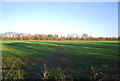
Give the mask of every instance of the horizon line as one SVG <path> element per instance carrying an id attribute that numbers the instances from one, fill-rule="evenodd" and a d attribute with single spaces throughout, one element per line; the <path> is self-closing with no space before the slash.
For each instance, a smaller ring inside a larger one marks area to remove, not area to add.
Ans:
<path id="1" fill-rule="evenodd" d="M 10 31 L 8 32 L 1 33 L 0 31 L 0 34 L 8 33 L 12 32 L 11 33 L 23 34 L 27 34 L 28 36 L 28 34 L 33 35 L 41 34 L 42 35 L 57 35 L 61 37 L 61 36 L 65 36 L 66 37 L 68 35 L 73 35 L 71 34 L 79 35 L 80 36 L 84 34 L 88 34 L 88 36 L 95 37 L 120 37 L 119 35 L 115 36 L 95 36 L 88 33 L 81 33 L 83 34 L 78 33 L 74 33 L 62 34 L 56 34 L 48 33 L 50 34 L 44 33 L 32 33 L 34 34 L 30 33 L 25 33 L 13 32 Z"/>

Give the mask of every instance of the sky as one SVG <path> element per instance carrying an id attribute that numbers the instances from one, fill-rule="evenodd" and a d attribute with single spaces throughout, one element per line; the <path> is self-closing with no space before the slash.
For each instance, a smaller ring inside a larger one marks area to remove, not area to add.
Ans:
<path id="1" fill-rule="evenodd" d="M 34 34 L 52 34 L 65 35 L 73 33 L 82 34 L 86 33 L 87 34 L 91 35 L 94 37 L 109 37 L 118 36 L 118 3 L 116 2 L 2 2 L 2 24 L 0 27 L 0 33 L 9 32 L 27 33 Z"/>

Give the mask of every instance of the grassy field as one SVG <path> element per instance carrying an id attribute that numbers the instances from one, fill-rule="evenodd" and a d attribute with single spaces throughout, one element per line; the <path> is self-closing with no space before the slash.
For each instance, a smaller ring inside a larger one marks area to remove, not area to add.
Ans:
<path id="1" fill-rule="evenodd" d="M 102 78 L 108 79 L 111 77 L 117 75 L 115 74 L 119 74 L 118 65 L 118 60 L 120 60 L 120 58 L 118 52 L 118 42 L 116 41 L 3 41 L 2 44 L 2 58 L 3 56 L 2 63 L 2 69 L 3 79 L 49 79 L 90 79 L 93 77 L 95 77 L 99 79 Z"/>

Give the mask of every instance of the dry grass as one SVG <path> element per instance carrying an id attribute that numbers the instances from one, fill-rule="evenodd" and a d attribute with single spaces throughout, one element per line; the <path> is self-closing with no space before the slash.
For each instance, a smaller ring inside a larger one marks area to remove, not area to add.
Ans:
<path id="1" fill-rule="evenodd" d="M 107 70 L 109 67 L 106 65 L 101 66 L 104 68 L 104 70 L 95 68 L 96 67 L 91 66 L 91 81 L 120 81 L 120 75 L 117 70 L 114 70 L 114 73 L 111 73 L 107 72 Z M 105 71 L 106 71 L 106 72 L 105 73 Z M 106 68 L 106 69 L 105 69 L 105 68 Z"/>

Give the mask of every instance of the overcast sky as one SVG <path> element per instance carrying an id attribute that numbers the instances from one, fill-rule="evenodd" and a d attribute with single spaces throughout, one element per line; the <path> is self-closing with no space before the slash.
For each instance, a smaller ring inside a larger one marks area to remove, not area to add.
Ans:
<path id="1" fill-rule="evenodd" d="M 2 5 L 2 25 L 0 28 L 0 33 L 9 32 L 28 33 L 34 34 L 38 33 L 43 34 L 55 34 L 64 35 L 72 33 L 76 33 L 81 34 L 86 33 L 91 35 L 95 37 L 101 37 L 99 36 L 108 37 L 117 36 L 118 34 L 118 3 L 116 2 L 3 2 Z"/>

